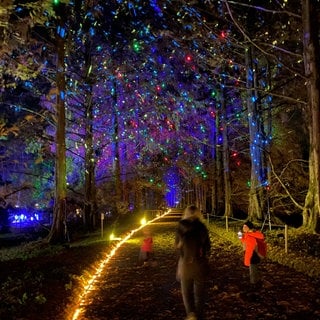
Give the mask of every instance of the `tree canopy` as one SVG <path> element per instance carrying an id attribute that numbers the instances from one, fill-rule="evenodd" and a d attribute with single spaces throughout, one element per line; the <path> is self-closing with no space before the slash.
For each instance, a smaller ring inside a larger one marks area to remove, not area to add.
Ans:
<path id="1" fill-rule="evenodd" d="M 319 141 L 309 138 L 311 111 L 319 107 L 319 94 L 314 87 L 310 92 L 305 89 L 310 77 L 306 72 L 304 32 L 307 20 L 319 14 L 316 0 L 306 1 L 314 10 L 307 10 L 299 1 L 270 3 L 262 1 L 167 1 L 163 0 L 95 1 L 7 1 L 0 12 L 2 45 L 0 55 L 2 93 L 1 108 L 1 145 L 2 181 L 10 181 L 10 189 L 18 189 L 24 183 L 30 187 L 7 198 L 14 205 L 30 206 L 33 202 L 45 207 L 50 206 L 54 191 L 61 156 L 57 157 L 57 148 L 64 142 L 56 140 L 61 122 L 57 116 L 59 98 L 63 102 L 62 113 L 65 117 L 63 139 L 65 143 L 66 193 L 62 197 L 68 203 L 71 198 L 88 212 L 92 225 L 102 210 L 109 207 L 121 214 L 163 206 L 182 206 L 194 202 L 203 210 L 219 215 L 249 215 L 252 219 L 264 220 L 266 213 L 285 220 L 294 214 L 301 217 L 304 211 L 304 225 L 315 232 L 317 223 L 308 221 L 305 206 L 311 207 L 305 199 L 318 189 L 308 183 L 308 178 L 318 162 L 310 162 L 310 145 Z M 312 73 L 318 78 L 319 58 L 315 58 Z M 2 198 L 9 194 L 7 182 L 1 190 Z M 319 26 L 313 23 L 312 34 L 319 34 Z M 312 43 L 319 47 L 319 38 L 315 37 Z M 317 218 L 320 213 L 312 208 L 314 214 Z"/>

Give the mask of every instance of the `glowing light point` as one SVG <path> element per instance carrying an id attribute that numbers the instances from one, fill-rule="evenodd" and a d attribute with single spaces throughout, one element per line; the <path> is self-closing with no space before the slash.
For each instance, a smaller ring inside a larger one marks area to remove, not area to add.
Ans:
<path id="1" fill-rule="evenodd" d="M 133 49 L 136 53 L 140 52 L 141 48 L 141 47 L 140 43 L 136 40 L 134 40 L 133 43 Z"/>
<path id="2" fill-rule="evenodd" d="M 222 31 L 220 35 L 221 35 L 221 38 L 226 38 L 227 36 L 227 32 L 223 31 Z"/>
<path id="3" fill-rule="evenodd" d="M 114 233 L 111 233 L 109 237 L 109 239 L 110 241 L 121 240 L 121 238 L 115 236 Z"/>
<path id="4" fill-rule="evenodd" d="M 187 56 L 186 54 L 185 61 L 188 63 L 192 62 L 193 59 L 191 55 L 189 53 Z"/>

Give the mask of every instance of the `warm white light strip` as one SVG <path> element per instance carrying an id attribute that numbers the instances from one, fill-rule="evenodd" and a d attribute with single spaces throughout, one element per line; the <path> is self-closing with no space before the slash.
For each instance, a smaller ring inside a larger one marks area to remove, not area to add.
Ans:
<path id="1" fill-rule="evenodd" d="M 86 305 L 86 301 L 89 293 L 94 290 L 94 285 L 97 281 L 98 278 L 103 270 L 105 266 L 115 254 L 118 248 L 120 248 L 125 242 L 131 238 L 133 234 L 145 227 L 147 225 L 161 218 L 170 212 L 170 210 L 150 221 L 136 229 L 131 231 L 124 239 L 120 240 L 112 250 L 108 253 L 106 255 L 99 264 L 95 272 L 92 276 L 86 283 L 83 288 L 82 294 L 79 294 L 77 308 L 70 319 L 75 320 L 79 319 L 79 317 L 84 311 L 84 306 Z"/>

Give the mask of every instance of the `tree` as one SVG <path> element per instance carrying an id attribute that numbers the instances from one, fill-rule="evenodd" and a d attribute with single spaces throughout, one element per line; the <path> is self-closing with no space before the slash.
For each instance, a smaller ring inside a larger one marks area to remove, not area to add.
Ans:
<path id="1" fill-rule="evenodd" d="M 319 120 L 320 116 L 320 58 L 318 53 L 320 52 L 319 37 L 320 28 L 319 27 L 319 5 L 317 0 L 302 0 L 303 45 L 304 51 L 304 59 L 305 73 L 307 80 L 306 86 L 307 90 L 308 105 L 307 120 L 309 127 L 310 150 L 309 157 L 309 186 L 305 201 L 303 213 L 303 226 L 313 232 L 319 232 L 320 206 L 320 124 Z"/>
<path id="2" fill-rule="evenodd" d="M 55 202 L 52 226 L 48 236 L 48 240 L 53 243 L 67 241 L 66 219 L 67 211 L 66 196 L 67 198 L 66 169 L 66 126 L 65 103 L 66 94 L 65 73 L 65 45 L 67 33 L 65 17 L 65 12 L 66 6 L 57 3 L 56 12 L 57 12 L 56 39 L 57 60 L 56 71 L 56 84 L 57 88 L 56 99 L 56 142 L 55 179 Z"/>

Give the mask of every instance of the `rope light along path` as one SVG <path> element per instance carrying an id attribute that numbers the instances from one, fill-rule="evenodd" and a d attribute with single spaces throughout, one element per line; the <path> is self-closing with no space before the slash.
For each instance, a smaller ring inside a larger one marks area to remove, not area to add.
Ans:
<path id="1" fill-rule="evenodd" d="M 161 215 L 160 215 L 142 225 L 138 228 L 130 231 L 128 235 L 127 235 L 117 243 L 115 247 L 109 252 L 105 256 L 98 265 L 95 272 L 86 282 L 81 293 L 78 296 L 77 300 L 76 309 L 70 318 L 69 316 L 68 319 L 77 320 L 83 314 L 88 296 L 90 292 L 94 290 L 96 284 L 99 277 L 107 264 L 110 260 L 116 253 L 119 248 L 137 232 L 142 229 L 147 225 L 163 217 L 170 212 L 170 210 Z"/>

